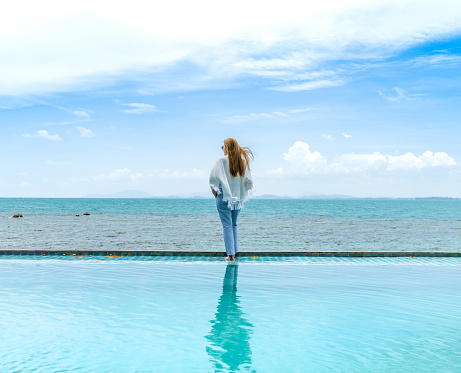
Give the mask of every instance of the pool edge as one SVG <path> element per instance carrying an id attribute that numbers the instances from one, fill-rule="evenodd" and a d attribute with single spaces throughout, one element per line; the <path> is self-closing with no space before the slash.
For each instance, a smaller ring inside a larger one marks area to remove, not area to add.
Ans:
<path id="1" fill-rule="evenodd" d="M 0 256 L 12 255 L 19 256 L 93 256 L 121 257 L 142 256 L 171 256 L 169 257 L 182 256 L 217 257 L 224 256 L 225 252 L 195 251 L 169 251 L 147 250 L 0 250 Z M 239 257 L 252 257 L 256 256 L 279 257 L 287 256 L 288 257 L 345 257 L 360 258 L 383 257 L 461 257 L 461 252 L 408 252 L 404 251 L 396 252 L 385 252 L 381 251 L 377 252 L 363 251 L 339 252 L 320 252 L 306 251 L 294 252 L 282 251 L 278 252 L 258 251 L 246 251 L 237 253 Z"/>

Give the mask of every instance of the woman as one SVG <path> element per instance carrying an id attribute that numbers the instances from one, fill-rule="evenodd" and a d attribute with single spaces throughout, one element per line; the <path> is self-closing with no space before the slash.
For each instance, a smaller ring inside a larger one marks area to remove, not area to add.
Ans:
<path id="1" fill-rule="evenodd" d="M 224 153 L 224 157 L 218 159 L 211 172 L 209 182 L 212 192 L 216 199 L 217 208 L 223 227 L 224 240 L 227 256 L 224 260 L 234 260 L 235 256 L 238 252 L 237 233 L 237 219 L 244 202 L 248 199 L 249 191 L 253 188 L 253 184 L 249 164 L 249 154 L 253 159 L 253 154 L 249 148 L 242 148 L 235 139 L 229 138 L 224 141 L 224 145 L 221 147 Z"/>

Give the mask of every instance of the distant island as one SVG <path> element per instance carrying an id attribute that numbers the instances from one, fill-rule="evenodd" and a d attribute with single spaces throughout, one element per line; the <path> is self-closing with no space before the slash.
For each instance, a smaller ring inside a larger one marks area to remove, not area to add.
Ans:
<path id="1" fill-rule="evenodd" d="M 258 196 L 254 196 L 253 199 L 357 199 L 357 197 L 350 196 L 346 195 L 313 195 L 297 197 L 283 196 L 265 194 L 265 195 Z"/>
<path id="2" fill-rule="evenodd" d="M 425 197 L 403 197 L 399 198 L 385 197 L 357 197 L 346 195 L 335 194 L 331 195 L 308 195 L 299 197 L 283 196 L 268 194 L 263 194 L 265 195 L 252 196 L 252 199 L 277 200 L 338 200 L 377 199 L 390 200 L 388 199 L 396 200 L 400 199 L 407 200 L 458 200 L 461 198 L 449 197 L 439 197 L 435 196 Z M 92 194 L 86 195 L 80 198 L 121 198 L 162 199 L 212 199 L 213 197 L 211 194 L 200 192 L 201 193 L 181 194 L 166 196 L 156 196 L 146 192 L 137 190 L 126 190 L 120 192 L 109 194 Z"/>

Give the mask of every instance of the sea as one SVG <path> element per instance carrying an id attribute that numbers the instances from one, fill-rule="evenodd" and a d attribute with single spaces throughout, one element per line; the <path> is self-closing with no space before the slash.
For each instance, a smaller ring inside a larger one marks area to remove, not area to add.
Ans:
<path id="1" fill-rule="evenodd" d="M 328 252 L 363 251 L 453 252 L 461 250 L 461 199 L 356 199 L 344 200 L 254 199 L 247 202 L 238 218 L 239 251 L 295 252 L 300 251 Z M 176 251 L 209 251 L 224 252 L 222 229 L 214 199 L 199 199 L 59 198 L 0 198 L 0 250 L 153 250 Z M 12 218 L 17 213 L 22 214 L 23 218 Z"/>

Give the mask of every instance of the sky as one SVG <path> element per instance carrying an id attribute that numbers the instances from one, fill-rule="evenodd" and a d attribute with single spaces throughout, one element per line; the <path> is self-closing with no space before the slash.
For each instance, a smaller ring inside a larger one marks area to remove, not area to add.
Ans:
<path id="1" fill-rule="evenodd" d="M 0 197 L 80 197 L 90 194 L 111 194 L 126 190 L 140 190 L 157 196 L 210 194 L 207 177 L 217 158 L 222 156 L 221 145 L 230 136 L 255 153 L 251 168 L 255 184 L 254 195 L 271 194 L 296 197 L 319 194 L 338 194 L 359 197 L 461 197 L 461 4 L 457 1 L 364 1 L 238 1 L 228 2 L 175 0 L 163 3 L 133 0 L 129 2 L 89 1 L 69 2 L 44 0 L 8 2 L 0 14 Z"/>

